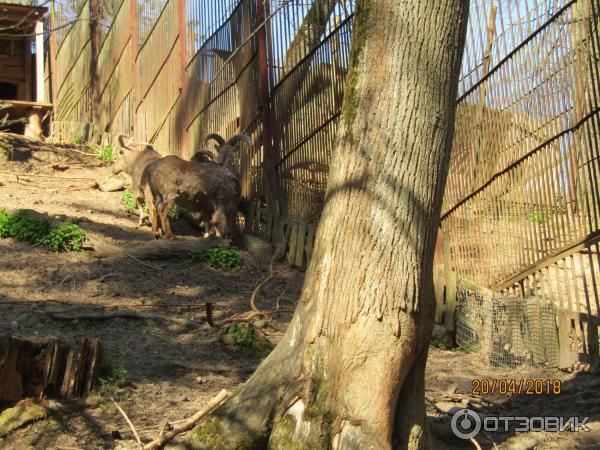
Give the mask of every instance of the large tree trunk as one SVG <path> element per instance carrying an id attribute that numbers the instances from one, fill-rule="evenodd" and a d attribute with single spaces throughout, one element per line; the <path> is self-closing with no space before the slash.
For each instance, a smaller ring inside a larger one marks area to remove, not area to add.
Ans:
<path id="1" fill-rule="evenodd" d="M 461 0 L 358 0 L 352 45 L 351 67 L 346 86 L 342 120 L 331 166 L 326 201 L 299 305 L 285 337 L 254 374 L 222 408 L 189 435 L 186 448 L 321 448 L 346 449 L 427 448 L 429 443 L 425 426 L 424 373 L 434 312 L 432 277 L 432 260 L 451 145 L 458 73 L 463 48 L 468 2 Z"/>

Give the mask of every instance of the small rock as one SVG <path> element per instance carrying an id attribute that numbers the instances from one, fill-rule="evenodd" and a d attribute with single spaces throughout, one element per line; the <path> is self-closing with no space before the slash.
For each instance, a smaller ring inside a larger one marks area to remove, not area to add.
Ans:
<path id="1" fill-rule="evenodd" d="M 199 376 L 198 377 L 197 376 L 195 380 L 198 384 L 202 384 L 206 381 L 205 380 L 203 377 Z"/>
<path id="2" fill-rule="evenodd" d="M 10 322 L 10 327 L 11 331 L 16 331 L 18 329 L 18 325 L 17 321 L 14 320 Z"/>
<path id="3" fill-rule="evenodd" d="M 122 190 L 125 188 L 125 184 L 123 180 L 114 178 L 109 178 L 97 183 L 98 189 L 103 192 L 113 192 Z"/>
<path id="4" fill-rule="evenodd" d="M 450 415 L 459 410 L 462 409 L 462 405 L 459 405 L 455 403 L 449 402 L 437 402 L 436 404 L 435 402 L 435 407 L 439 412 L 444 413 Z"/>

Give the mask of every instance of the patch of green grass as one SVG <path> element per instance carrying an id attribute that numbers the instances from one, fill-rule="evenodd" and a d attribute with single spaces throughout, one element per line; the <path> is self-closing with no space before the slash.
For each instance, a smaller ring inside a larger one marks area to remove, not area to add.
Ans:
<path id="1" fill-rule="evenodd" d="M 39 219 L 28 215 L 23 211 L 19 211 L 14 214 L 8 214 L 5 209 L 0 208 L 0 237 L 5 238 L 9 237 L 35 245 L 47 248 L 53 251 L 81 251 L 86 235 L 85 231 L 78 226 L 66 221 L 57 226 L 50 226 L 48 222 Z"/>
<path id="2" fill-rule="evenodd" d="M 256 339 L 254 328 L 248 324 L 239 324 L 228 328 L 227 332 L 233 337 L 234 344 L 244 347 L 251 347 Z"/>
<path id="3" fill-rule="evenodd" d="M 79 133 L 74 137 L 74 143 L 78 145 L 80 145 L 84 143 L 84 138 L 83 134 Z"/>
<path id="4" fill-rule="evenodd" d="M 238 249 L 232 248 L 213 247 L 211 248 L 192 252 L 191 257 L 193 261 L 204 262 L 209 264 L 209 266 L 215 269 L 222 269 L 226 270 L 235 268 L 240 266 L 243 260 L 243 258 Z"/>
<path id="5" fill-rule="evenodd" d="M 432 333 L 431 340 L 431 345 L 432 347 L 440 349 L 445 350 L 447 349 L 446 342 L 446 334 L 442 331 L 435 329 L 434 329 Z"/>
<path id="6" fill-rule="evenodd" d="M 132 214 L 136 212 L 136 208 L 135 199 L 132 191 L 128 189 L 124 191 L 122 198 L 122 204 L 123 202 L 125 213 Z M 174 205 L 169 212 L 169 217 L 175 220 L 180 218 L 183 214 L 184 210 L 177 205 Z M 148 214 L 148 208 L 144 203 L 143 208 L 144 213 Z"/>
<path id="7" fill-rule="evenodd" d="M 480 349 L 480 342 L 474 339 L 468 339 L 466 340 L 460 344 L 458 344 L 458 348 L 463 351 L 469 353 L 475 353 L 479 351 Z"/>
<path id="8" fill-rule="evenodd" d="M 128 189 L 124 191 L 122 198 L 122 202 L 124 206 L 125 213 L 131 214 L 136 212 L 136 204 L 133 192 Z M 148 213 L 148 209 L 147 209 L 146 205 L 143 205 L 143 209 L 146 214 Z"/>
<path id="9" fill-rule="evenodd" d="M 109 163 L 113 163 L 116 159 L 115 155 L 111 146 L 104 146 L 96 144 L 91 144 L 90 147 L 94 152 L 98 159 L 104 162 Z"/>
<path id="10" fill-rule="evenodd" d="M 117 364 L 114 368 L 105 360 L 100 371 L 101 372 L 98 378 L 98 394 L 104 401 L 113 398 L 118 401 L 123 398 L 126 392 L 127 380 L 127 374 L 126 363 L 127 353 L 120 350 L 117 356 L 118 360 Z"/>
<path id="11" fill-rule="evenodd" d="M 175 220 L 180 218 L 183 214 L 183 211 L 185 211 L 176 204 L 175 203 L 169 212 L 169 217 Z"/>

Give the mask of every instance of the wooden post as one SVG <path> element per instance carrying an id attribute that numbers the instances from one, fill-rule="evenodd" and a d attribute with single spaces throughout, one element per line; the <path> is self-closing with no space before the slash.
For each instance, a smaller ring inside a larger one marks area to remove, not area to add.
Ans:
<path id="1" fill-rule="evenodd" d="M 36 23 L 35 31 L 36 55 L 36 102 L 45 102 L 44 75 L 44 35 L 43 37 L 44 28 L 43 21 L 39 20 Z"/>
<path id="2" fill-rule="evenodd" d="M 259 0 L 257 3 L 257 27 L 260 27 L 258 34 L 257 32 L 258 46 L 259 80 L 259 86 L 261 93 L 261 115 L 263 128 L 262 135 L 262 142 L 264 151 L 263 168 L 263 174 L 267 191 L 267 201 L 272 208 L 273 214 L 279 215 L 279 194 L 276 165 L 278 160 L 277 151 L 273 145 L 272 122 L 271 102 L 269 88 L 269 76 L 267 42 L 268 34 L 266 29 L 266 25 L 262 26 L 269 13 L 269 4 L 268 0 Z"/>
<path id="3" fill-rule="evenodd" d="M 447 346 L 452 348 L 454 345 L 454 340 L 455 328 L 454 321 L 456 309 L 457 281 L 457 273 L 447 269 L 446 276 L 446 304 L 444 321 L 446 330 Z"/>
<path id="4" fill-rule="evenodd" d="M 178 25 L 179 59 L 179 82 L 180 98 L 179 102 L 180 112 L 179 128 L 182 156 L 187 159 L 192 159 L 193 151 L 189 146 L 189 134 L 187 130 L 188 120 L 188 84 L 186 68 L 187 64 L 187 50 L 186 46 L 187 42 L 186 33 L 186 0 L 178 0 Z"/>
<path id="5" fill-rule="evenodd" d="M 98 68 L 98 59 L 100 51 L 100 31 L 98 26 L 99 18 L 101 14 L 99 0 L 90 0 L 90 20 L 89 24 L 91 48 L 90 68 L 90 75 L 92 94 L 92 114 L 91 121 L 94 128 L 101 126 L 100 115 L 100 82 Z M 94 129 L 90 134 L 94 135 Z M 101 132 L 104 130 L 98 130 Z"/>

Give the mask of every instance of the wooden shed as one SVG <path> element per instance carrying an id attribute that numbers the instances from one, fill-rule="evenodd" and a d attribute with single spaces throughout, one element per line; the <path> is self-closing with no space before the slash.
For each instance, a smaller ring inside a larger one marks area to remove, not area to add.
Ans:
<path id="1" fill-rule="evenodd" d="M 7 103 L 11 105 L 10 112 L 11 119 L 20 118 L 29 119 L 29 127 L 25 126 L 25 133 L 37 138 L 41 132 L 40 114 L 50 109 L 51 105 L 46 103 L 44 85 L 43 17 L 48 8 L 5 3 L 0 2 L 0 101 L 4 106 L 3 111 L 7 110 Z"/>

